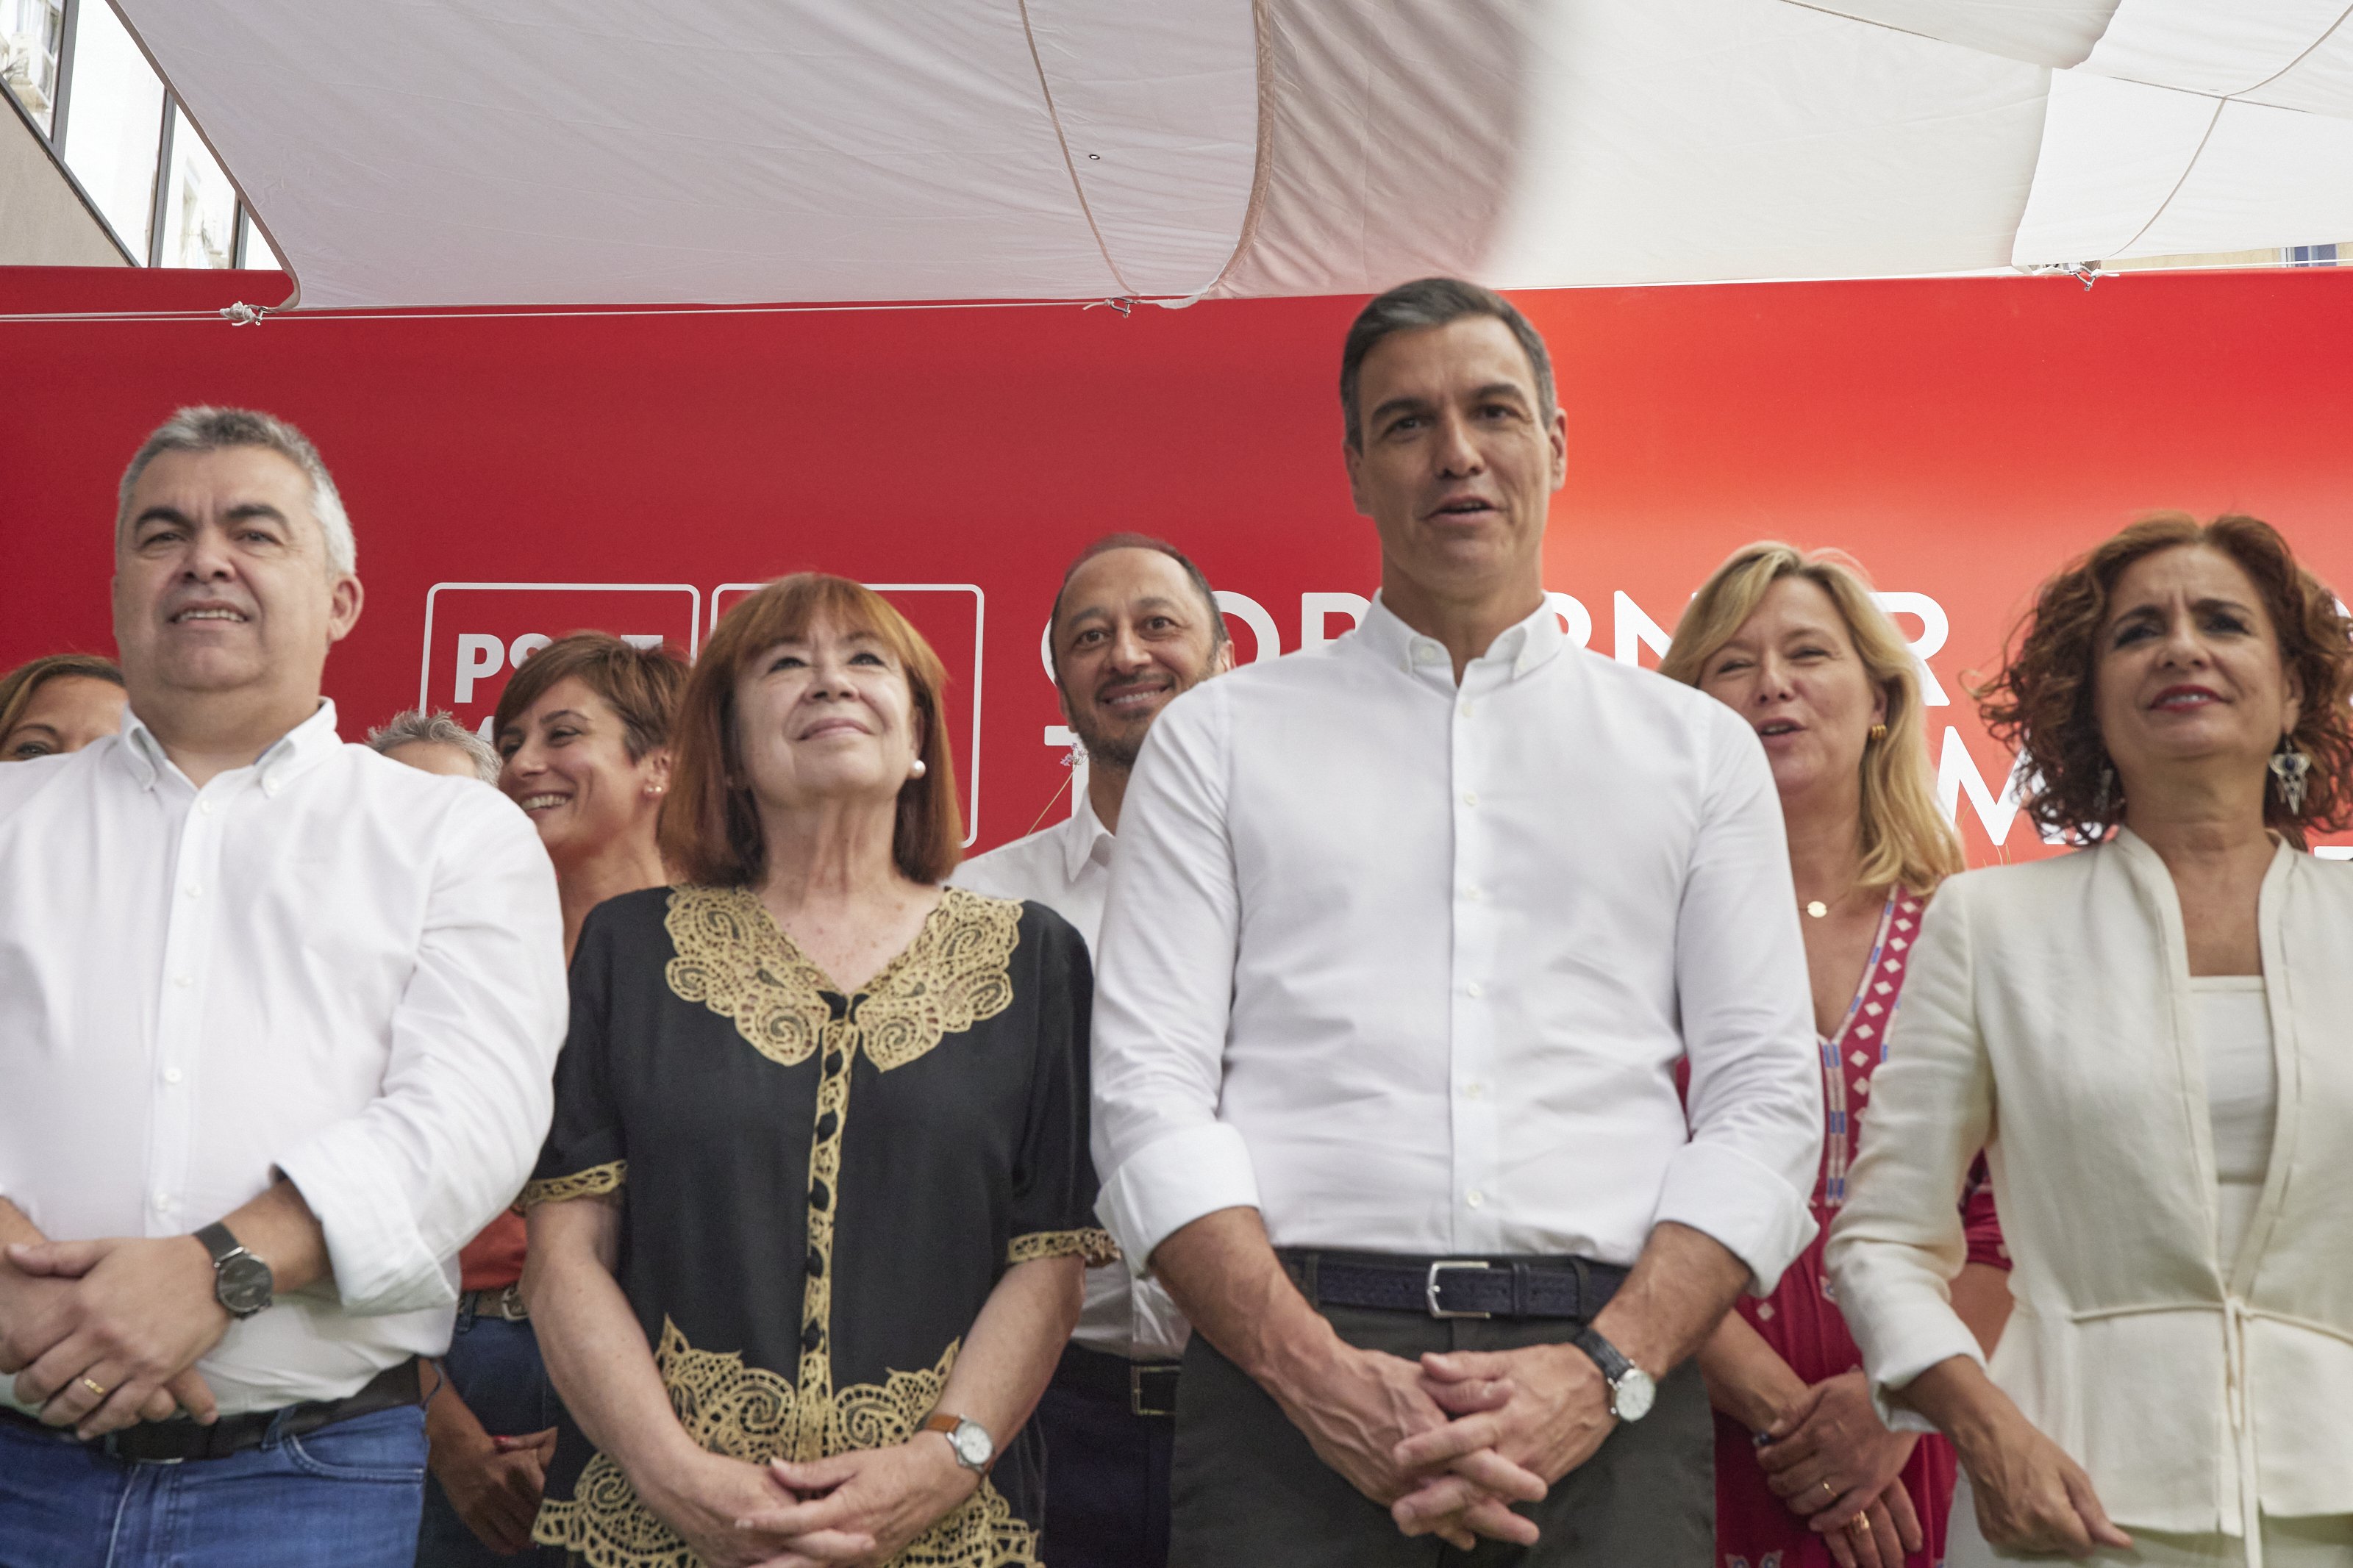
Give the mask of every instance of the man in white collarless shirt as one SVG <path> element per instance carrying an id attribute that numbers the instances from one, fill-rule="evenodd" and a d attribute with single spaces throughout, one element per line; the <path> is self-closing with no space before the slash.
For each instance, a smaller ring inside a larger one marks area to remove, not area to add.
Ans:
<path id="1" fill-rule="evenodd" d="M 1692 1354 L 1742 1287 L 1765 1292 L 1805 1243 L 1822 1121 L 1806 972 L 1775 786 L 1749 726 L 1687 688 L 1568 646 L 1541 589 L 1541 545 L 1549 498 L 1566 476 L 1566 434 L 1542 341 L 1504 300 L 1473 285 L 1432 279 L 1371 302 L 1351 329 L 1341 369 L 1349 479 L 1382 544 L 1382 592 L 1357 630 L 1320 650 L 1244 669 L 1177 700 L 1158 719 L 1129 788 L 1098 960 L 1093 1089 L 1101 1211 L 1134 1265 L 1158 1277 L 1194 1323 L 1177 1420 L 1171 1562 L 1180 1567 L 1429 1564 L 1436 1532 L 1479 1561 L 1568 1568 L 1705 1568 L 1713 1553 L 1712 1422 Z M 1674 1066 L 1690 1059 L 1689 1111 L 1677 1100 Z"/>
<path id="2" fill-rule="evenodd" d="M 1064 714 L 1090 762 L 1069 819 L 962 864 L 952 880 L 987 894 L 1039 901 L 1064 916 L 1092 945 L 1099 930 L 1126 783 L 1154 718 L 1175 696 L 1231 666 L 1231 647 L 1208 582 L 1186 556 L 1163 542 L 1124 532 L 1092 544 L 1068 569 L 1050 617 L 1048 640 Z M 1169 1471 L 1178 1364 L 1189 1330 L 1164 1290 L 1116 1263 L 1090 1269 L 1083 1316 L 1034 1418 L 1047 1442 L 1050 1473 L 1045 1533 L 1057 1568 L 1158 1568 L 1166 1561 Z"/>
<path id="3" fill-rule="evenodd" d="M 338 739 L 322 668 L 362 608 L 350 525 L 318 454 L 291 426 L 247 410 L 183 409 L 142 445 L 124 479 L 118 519 L 113 612 L 130 705 L 121 735 L 0 775 L 0 1565 L 406 1568 L 414 1557 L 425 1447 L 416 1358 L 445 1350 L 452 1328 L 458 1248 L 522 1186 L 550 1119 L 552 1068 L 566 1014 L 554 874 L 528 821 L 492 789 L 408 768 Z"/>

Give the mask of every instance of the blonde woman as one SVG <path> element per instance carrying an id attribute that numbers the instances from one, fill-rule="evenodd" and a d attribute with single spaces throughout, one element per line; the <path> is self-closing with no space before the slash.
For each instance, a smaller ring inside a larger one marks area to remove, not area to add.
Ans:
<path id="1" fill-rule="evenodd" d="M 1821 1050 L 1828 1127 L 1813 1214 L 1824 1233 L 1845 1198 L 1846 1174 L 1924 906 L 1940 881 L 1963 868 L 1959 840 L 1935 804 L 1915 658 L 1858 570 L 1841 556 L 1764 542 L 1741 549 L 1712 575 L 1687 608 L 1661 668 L 1731 706 L 1755 727 L 1775 778 L 1785 818 Z M 1947 1444 L 1889 1430 L 1875 1413 L 1854 1342 L 1827 1289 L 1820 1235 L 1767 1298 L 1744 1300 L 1699 1357 L 1717 1414 L 1717 1552 L 1720 1563 L 1930 1568 L 1940 1561 L 1957 1467 Z M 1964 1205 L 1971 1260 L 1955 1291 L 1963 1313 L 1990 1341 L 2008 1305 L 1998 1229 L 1981 1181 Z"/>

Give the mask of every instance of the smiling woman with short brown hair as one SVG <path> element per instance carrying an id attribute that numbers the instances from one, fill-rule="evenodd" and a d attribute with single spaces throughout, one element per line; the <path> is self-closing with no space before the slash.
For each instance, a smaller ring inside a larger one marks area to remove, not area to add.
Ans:
<path id="1" fill-rule="evenodd" d="M 1045 907 L 940 888 L 960 840 L 934 653 L 886 600 L 848 579 L 808 574 L 778 580 L 731 610 L 702 653 L 682 701 L 662 844 L 685 881 L 607 901 L 588 917 L 573 969 L 573 1026 L 557 1069 L 555 1120 L 533 1186 L 525 1294 L 568 1416 L 561 1430 L 536 1536 L 599 1565 L 807 1561 L 1005 1568 L 1038 1563 L 1042 1459 L 1026 1423 L 1078 1315 L 1083 1260 L 1108 1260 L 1087 1152 L 1088 960 L 1078 934 Z"/>

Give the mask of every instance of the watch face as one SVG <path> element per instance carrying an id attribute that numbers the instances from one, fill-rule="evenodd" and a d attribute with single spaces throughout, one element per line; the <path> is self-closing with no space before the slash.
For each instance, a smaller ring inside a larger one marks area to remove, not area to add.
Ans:
<path id="1" fill-rule="evenodd" d="M 967 1468 L 981 1469 L 987 1468 L 994 1454 L 993 1441 L 985 1427 L 973 1421 L 961 1422 L 950 1436 L 959 1459 Z"/>
<path id="2" fill-rule="evenodd" d="M 266 1262 L 248 1254 L 239 1254 L 224 1260 L 216 1267 L 216 1297 L 225 1309 L 237 1318 L 249 1317 L 269 1306 L 273 1300 L 274 1279 Z"/>
<path id="3" fill-rule="evenodd" d="M 1655 1397 L 1655 1385 L 1651 1378 L 1639 1368 L 1630 1368 L 1613 1385 L 1612 1411 L 1620 1419 L 1630 1422 L 1641 1419 L 1651 1409 Z"/>

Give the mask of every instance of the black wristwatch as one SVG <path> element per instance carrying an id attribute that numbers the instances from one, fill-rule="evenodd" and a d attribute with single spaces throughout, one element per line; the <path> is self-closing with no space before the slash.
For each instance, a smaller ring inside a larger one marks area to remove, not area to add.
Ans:
<path id="1" fill-rule="evenodd" d="M 1657 1393 L 1653 1380 L 1606 1339 L 1588 1326 L 1580 1331 L 1571 1342 L 1596 1363 L 1609 1388 L 1611 1415 L 1624 1422 L 1639 1421 L 1651 1411 Z"/>
<path id="2" fill-rule="evenodd" d="M 194 1233 L 211 1256 L 216 1277 L 215 1295 L 222 1307 L 237 1320 L 249 1319 L 274 1304 L 274 1278 L 267 1263 L 246 1249 L 222 1222 L 216 1222 Z"/>

